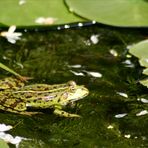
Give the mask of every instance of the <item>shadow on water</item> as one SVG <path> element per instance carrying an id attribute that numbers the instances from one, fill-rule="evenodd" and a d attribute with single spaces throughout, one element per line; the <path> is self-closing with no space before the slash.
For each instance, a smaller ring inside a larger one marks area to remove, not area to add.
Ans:
<path id="1" fill-rule="evenodd" d="M 54 115 L 50 109 L 46 110 L 43 110 L 44 114 L 30 117 L 8 113 L 1 111 L 0 114 L 1 123 L 17 126 L 9 132 L 13 135 L 17 135 L 31 139 L 24 141 L 20 144 L 20 148 L 30 147 L 28 148 L 37 147 L 74 147 L 103 148 L 126 147 L 143 148 L 148 146 L 147 141 L 148 130 L 147 125 L 148 119 L 147 115 L 139 116 L 135 115 L 143 110 L 147 110 L 147 104 L 141 102 L 136 99 L 141 98 L 148 99 L 147 89 L 140 85 L 138 82 L 141 77 L 141 69 L 138 64 L 137 59 L 127 57 L 127 46 L 137 42 L 145 38 L 146 37 L 142 31 L 123 29 L 114 29 L 95 26 L 78 29 L 72 29 L 57 31 L 31 32 L 24 33 L 21 41 L 19 41 L 14 45 L 10 44 L 4 39 L 0 39 L 0 53 L 1 61 L 22 75 L 33 77 L 34 79 L 28 82 L 28 84 L 39 83 L 47 83 L 51 84 L 64 83 L 70 80 L 74 80 L 79 84 L 85 85 L 90 91 L 89 96 L 77 102 L 77 105 L 73 108 L 68 107 L 64 108 L 69 112 L 76 113 L 82 116 L 82 118 L 78 119 L 61 118 Z M 97 35 L 98 39 L 98 43 L 94 44 L 91 39 L 92 35 Z M 12 75 L 8 73 L 8 72 L 1 70 L 1 78 Z M 126 116 L 121 118 L 124 113 L 128 114 Z"/>

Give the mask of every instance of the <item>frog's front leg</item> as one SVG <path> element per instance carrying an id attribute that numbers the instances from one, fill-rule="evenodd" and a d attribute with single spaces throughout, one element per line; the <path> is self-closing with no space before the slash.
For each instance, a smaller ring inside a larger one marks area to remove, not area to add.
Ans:
<path id="1" fill-rule="evenodd" d="M 55 114 L 63 117 L 82 117 L 76 114 L 71 114 L 64 111 L 62 109 L 56 108 L 54 111 Z"/>

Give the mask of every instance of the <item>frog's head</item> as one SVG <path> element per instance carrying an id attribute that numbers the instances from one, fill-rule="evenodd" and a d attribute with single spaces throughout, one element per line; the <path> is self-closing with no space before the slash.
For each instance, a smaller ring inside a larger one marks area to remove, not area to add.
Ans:
<path id="1" fill-rule="evenodd" d="M 66 104 L 74 102 L 83 98 L 89 94 L 89 90 L 82 85 L 78 85 L 73 81 L 69 81 L 68 84 L 69 86 L 68 91 L 64 92 L 62 99 L 60 102 L 64 105 L 66 105 Z"/>

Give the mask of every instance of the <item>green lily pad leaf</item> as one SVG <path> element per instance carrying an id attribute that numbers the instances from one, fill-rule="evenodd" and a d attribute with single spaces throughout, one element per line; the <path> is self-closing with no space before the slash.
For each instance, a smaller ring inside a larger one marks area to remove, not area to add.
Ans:
<path id="1" fill-rule="evenodd" d="M 8 144 L 4 141 L 5 140 L 0 139 L 0 147 L 3 148 L 9 148 Z"/>
<path id="2" fill-rule="evenodd" d="M 148 58 L 143 58 L 139 60 L 141 66 L 148 67 Z"/>
<path id="3" fill-rule="evenodd" d="M 71 11 L 85 18 L 92 20 L 94 20 L 101 23 L 118 26 L 148 26 L 148 1 L 146 0 L 65 0 L 66 3 Z"/>
<path id="4" fill-rule="evenodd" d="M 148 68 L 147 68 L 143 70 L 143 74 L 148 75 Z"/>
<path id="5" fill-rule="evenodd" d="M 147 61 L 148 57 L 148 40 L 143 40 L 145 41 L 142 41 L 132 46 L 129 50 L 130 53 L 137 57 L 141 59 L 146 59 Z"/>
<path id="6" fill-rule="evenodd" d="M 142 41 L 132 46 L 131 47 L 129 50 L 130 53 L 139 58 L 140 65 L 145 67 L 147 68 L 143 70 L 143 74 L 148 75 L 148 40 L 143 40 L 145 41 Z M 148 79 L 143 79 L 145 80 L 141 80 L 140 83 L 143 85 L 148 87 Z"/>
<path id="7" fill-rule="evenodd" d="M 43 2 L 43 0 L 25 0 L 23 4 L 21 1 L 22 0 L 1 0 L 0 3 L 0 23 L 6 25 L 10 26 L 11 25 L 22 26 L 26 26 L 45 25 L 53 25 L 70 23 L 75 22 L 83 21 L 85 20 L 69 12 L 66 7 L 63 1 L 64 0 L 47 0 Z"/>
<path id="8" fill-rule="evenodd" d="M 141 80 L 140 83 L 148 88 L 148 79 L 144 79 L 146 80 Z"/>

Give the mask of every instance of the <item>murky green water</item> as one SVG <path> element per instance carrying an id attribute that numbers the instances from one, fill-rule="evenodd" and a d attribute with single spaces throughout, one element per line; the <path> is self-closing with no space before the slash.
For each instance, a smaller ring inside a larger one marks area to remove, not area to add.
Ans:
<path id="1" fill-rule="evenodd" d="M 146 38 L 145 30 L 118 29 L 95 26 L 79 29 L 56 31 L 48 31 L 23 33 L 22 40 L 17 42 L 15 45 L 9 44 L 6 40 L 1 38 L 0 43 L 0 57 L 1 61 L 18 72 L 22 75 L 34 77 L 35 78 L 27 83 L 50 83 L 48 84 L 63 83 L 73 79 L 79 84 L 84 84 L 90 91 L 89 96 L 79 101 L 74 108 L 67 107 L 65 110 L 69 112 L 76 113 L 82 116 L 79 120 L 78 118 L 72 119 L 58 117 L 52 113 L 52 110 L 44 110 L 44 115 L 36 115 L 31 117 L 9 113 L 1 111 L 0 114 L 0 123 L 10 124 L 16 127 L 8 132 L 14 136 L 16 135 L 28 138 L 31 140 L 23 141 L 20 145 L 21 148 L 43 148 L 68 147 L 103 148 L 116 148 L 120 147 L 129 148 L 143 148 L 148 147 L 147 134 L 148 136 L 148 128 L 147 124 L 148 120 L 148 115 L 138 116 L 135 115 L 148 108 L 147 104 L 137 100 L 139 98 L 143 98 L 148 99 L 147 89 L 139 84 L 138 80 L 142 77 L 140 68 L 136 59 L 134 58 L 127 58 L 127 46 Z M 95 34 L 95 35 L 99 35 L 99 41 L 96 45 L 91 42 L 90 37 Z M 5 71 L 1 70 L 1 78 L 12 75 Z M 116 118 L 115 115 L 119 115 L 124 113 L 128 114 L 122 118 Z M 89 72 L 97 72 L 98 75 L 102 73 L 102 77 L 98 77 Z M 119 56 L 115 56 L 111 54 L 112 49 L 117 52 Z M 131 63 L 124 63 L 127 59 L 131 61 Z M 125 93 L 123 97 L 121 93 Z"/>

